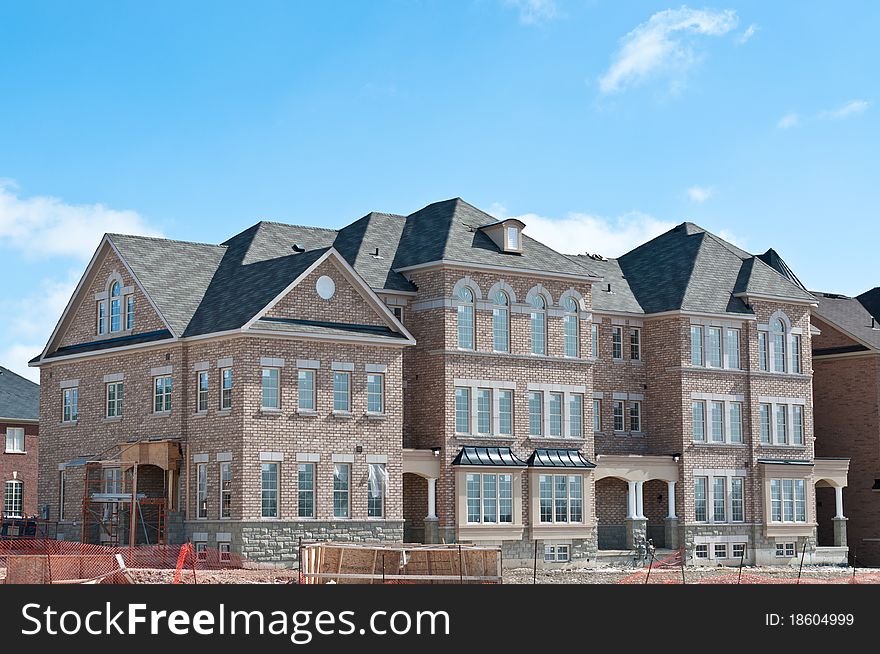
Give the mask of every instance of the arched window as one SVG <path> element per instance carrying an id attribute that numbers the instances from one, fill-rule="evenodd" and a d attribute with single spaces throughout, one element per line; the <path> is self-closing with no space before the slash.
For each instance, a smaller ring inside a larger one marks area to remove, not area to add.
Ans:
<path id="1" fill-rule="evenodd" d="M 544 297 L 537 293 L 532 299 L 531 324 L 531 350 L 533 354 L 542 355 L 546 355 L 546 303 Z"/>
<path id="2" fill-rule="evenodd" d="M 781 318 L 774 318 L 770 325 L 773 347 L 773 368 L 774 372 L 786 372 L 786 325 Z"/>
<path id="3" fill-rule="evenodd" d="M 114 281 L 111 287 L 110 296 L 111 296 L 110 319 L 110 332 L 116 332 L 121 330 L 121 309 L 120 286 L 119 281 Z"/>
<path id="4" fill-rule="evenodd" d="M 563 324 L 564 332 L 564 353 L 566 357 L 579 357 L 579 330 L 578 307 L 577 301 L 571 297 L 566 297 L 563 303 L 564 312 L 564 320 Z"/>
<path id="5" fill-rule="evenodd" d="M 23 517 L 23 482 L 19 480 L 10 480 L 5 483 L 5 490 L 3 510 L 4 517 L 15 518 Z"/>
<path id="6" fill-rule="evenodd" d="M 462 287 L 458 293 L 459 304 L 457 313 L 458 317 L 458 348 L 472 350 L 475 348 L 474 341 L 475 328 L 474 321 L 475 317 L 474 306 L 474 293 L 469 287 Z"/>
<path id="7" fill-rule="evenodd" d="M 493 350 L 501 352 L 509 352 L 509 298 L 505 292 L 499 291 L 493 298 L 495 305 L 493 308 Z"/>

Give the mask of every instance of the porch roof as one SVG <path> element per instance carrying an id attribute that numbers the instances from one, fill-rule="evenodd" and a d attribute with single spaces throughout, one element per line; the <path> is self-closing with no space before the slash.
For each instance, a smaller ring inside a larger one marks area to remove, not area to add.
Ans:
<path id="1" fill-rule="evenodd" d="M 510 447 L 482 447 L 464 446 L 460 451 L 452 462 L 452 465 L 471 466 L 514 467 L 526 467 L 527 464 L 516 456 L 512 451 Z"/>
<path id="2" fill-rule="evenodd" d="M 559 468 L 587 468 L 591 469 L 597 466 L 585 458 L 579 450 L 554 448 L 541 448 L 534 451 L 527 461 L 528 467 Z"/>

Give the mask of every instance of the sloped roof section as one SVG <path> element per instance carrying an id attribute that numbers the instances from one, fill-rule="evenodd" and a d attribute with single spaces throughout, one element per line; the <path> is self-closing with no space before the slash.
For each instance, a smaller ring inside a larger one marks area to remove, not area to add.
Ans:
<path id="1" fill-rule="evenodd" d="M 743 300 L 736 296 L 739 292 L 766 295 L 798 301 L 815 301 L 810 294 L 756 257 L 694 224 L 685 222 L 617 259 L 621 271 L 635 297 L 645 313 L 655 313 L 674 310 L 714 313 L 752 313 Z"/>
<path id="2" fill-rule="evenodd" d="M 338 231 L 333 244 L 337 250 L 369 285 L 372 289 L 380 289 L 412 292 L 416 290 L 415 286 L 401 274 L 394 271 L 392 267 L 406 222 L 405 216 L 384 213 L 372 212 Z"/>
<path id="3" fill-rule="evenodd" d="M 568 255 L 571 259 L 584 266 L 602 278 L 602 283 L 593 285 L 592 302 L 592 308 L 596 311 L 615 311 L 631 313 L 644 313 L 643 309 L 633 292 L 626 277 L 622 272 L 618 259 L 596 259 L 587 255 Z"/>
<path id="4" fill-rule="evenodd" d="M 461 449 L 452 462 L 452 465 L 477 466 L 504 467 L 525 467 L 526 463 L 517 457 L 512 451 L 510 447 L 478 447 L 466 446 Z"/>
<path id="5" fill-rule="evenodd" d="M 815 310 L 817 317 L 873 348 L 880 350 L 880 316 L 873 313 L 868 307 L 875 307 L 871 302 L 871 291 L 855 298 L 833 293 L 813 292 L 814 296 L 818 299 L 818 306 Z"/>
<path id="6" fill-rule="evenodd" d="M 134 273 L 173 331 L 178 336 L 183 334 L 196 312 L 226 252 L 226 248 L 222 246 L 118 234 L 108 234 L 109 238 Z"/>
<path id="7" fill-rule="evenodd" d="M 27 421 L 37 421 L 39 417 L 39 401 L 40 389 L 39 385 L 19 375 L 4 367 L 0 366 L 0 418 Z"/>
<path id="8" fill-rule="evenodd" d="M 595 276 L 585 267 L 543 244 L 523 234 L 523 250 L 521 254 L 505 253 L 479 228 L 498 222 L 496 218 L 476 208 L 459 198 L 432 203 L 408 216 L 398 245 L 393 264 L 395 270 L 442 260 L 448 260 L 480 265 L 489 265 L 585 277 Z"/>

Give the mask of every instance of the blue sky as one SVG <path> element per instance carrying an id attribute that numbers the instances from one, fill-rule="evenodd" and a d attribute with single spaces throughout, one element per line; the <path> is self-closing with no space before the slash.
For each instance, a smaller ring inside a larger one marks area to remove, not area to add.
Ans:
<path id="1" fill-rule="evenodd" d="M 0 274 L 0 363 L 26 373 L 25 361 L 40 351 L 103 231 L 122 231 L 217 243 L 260 219 L 335 227 L 373 210 L 408 213 L 436 200 L 459 196 L 496 214 L 522 216 L 533 236 L 568 251 L 594 251 L 613 256 L 683 220 L 693 221 L 756 253 L 775 246 L 809 287 L 855 294 L 878 284 L 878 132 L 880 3 L 872 2 L 717 2 L 707 5 L 601 0 L 391 0 L 384 2 L 89 2 L 0 2 Z"/>

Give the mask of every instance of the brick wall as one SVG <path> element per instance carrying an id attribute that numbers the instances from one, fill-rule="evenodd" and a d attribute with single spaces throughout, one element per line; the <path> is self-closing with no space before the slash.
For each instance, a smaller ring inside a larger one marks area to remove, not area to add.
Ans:
<path id="1" fill-rule="evenodd" d="M 39 425 L 31 423 L 0 422 L 0 436 L 3 440 L 0 446 L 0 511 L 3 510 L 5 495 L 5 483 L 14 479 L 23 482 L 23 511 L 26 516 L 39 515 L 38 484 L 39 440 Z M 7 428 L 24 428 L 25 440 L 25 454 L 5 452 L 6 434 Z"/>

